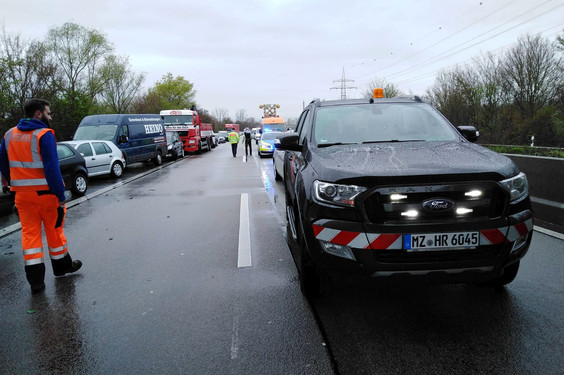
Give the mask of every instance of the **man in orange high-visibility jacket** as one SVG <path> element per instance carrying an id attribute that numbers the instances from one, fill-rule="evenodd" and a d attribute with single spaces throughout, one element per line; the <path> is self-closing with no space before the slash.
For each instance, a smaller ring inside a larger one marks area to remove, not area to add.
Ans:
<path id="1" fill-rule="evenodd" d="M 60 170 L 54 133 L 50 128 L 51 116 L 49 102 L 41 99 L 31 99 L 24 102 L 25 119 L 20 120 L 17 126 L 10 129 L 6 132 L 0 145 L 0 171 L 5 181 L 15 193 L 15 204 L 19 214 L 22 234 L 22 244 L 26 278 L 30 284 L 32 293 L 42 292 L 45 288 L 44 280 L 45 272 L 41 226 L 43 222 L 54 276 L 60 276 L 77 271 L 82 265 L 81 261 L 71 259 L 63 231 L 64 218 L 66 213 L 65 200 L 65 189 Z"/>

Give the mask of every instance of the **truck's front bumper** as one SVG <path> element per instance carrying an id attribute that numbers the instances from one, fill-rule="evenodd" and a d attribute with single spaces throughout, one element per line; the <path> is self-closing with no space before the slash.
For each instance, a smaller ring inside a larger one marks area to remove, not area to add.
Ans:
<path id="1" fill-rule="evenodd" d="M 450 224 L 441 225 L 439 230 L 436 226 L 368 226 L 355 222 L 336 220 L 317 219 L 309 223 L 304 230 L 310 254 L 315 264 L 331 274 L 345 274 L 379 279 L 418 278 L 433 282 L 478 282 L 490 280 L 501 275 L 504 268 L 516 262 L 526 254 L 532 238 L 533 224 L 533 214 L 530 209 L 497 221 L 495 226 L 486 226 L 476 223 L 463 225 L 459 224 L 454 225 Z M 479 242 L 474 246 L 431 249 L 426 251 L 409 249 L 409 244 L 405 242 L 411 234 L 439 233 L 448 234 L 462 232 L 479 233 Z"/>

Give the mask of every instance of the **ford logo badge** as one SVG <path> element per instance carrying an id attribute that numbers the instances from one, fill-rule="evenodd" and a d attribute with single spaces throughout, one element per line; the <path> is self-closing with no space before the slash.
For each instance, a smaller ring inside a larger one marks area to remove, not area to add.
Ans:
<path id="1" fill-rule="evenodd" d="M 456 205 L 455 202 L 447 199 L 439 198 L 434 198 L 425 201 L 421 203 L 422 208 L 428 211 L 434 212 L 441 211 L 448 211 L 454 209 L 455 205 Z"/>

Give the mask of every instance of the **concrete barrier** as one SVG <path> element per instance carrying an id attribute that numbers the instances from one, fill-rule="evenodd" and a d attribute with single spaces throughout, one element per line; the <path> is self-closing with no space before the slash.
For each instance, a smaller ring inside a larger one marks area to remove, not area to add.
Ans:
<path id="1" fill-rule="evenodd" d="M 541 221 L 551 229 L 564 234 L 564 159 L 559 158 L 528 156 L 522 155 L 504 154 L 514 161 L 519 168 L 526 174 L 528 179 L 531 198 L 535 212 L 535 218 Z"/>

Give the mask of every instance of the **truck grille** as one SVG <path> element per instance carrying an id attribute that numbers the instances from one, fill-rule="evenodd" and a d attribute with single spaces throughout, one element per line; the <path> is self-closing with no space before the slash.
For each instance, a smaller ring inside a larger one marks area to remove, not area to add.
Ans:
<path id="1" fill-rule="evenodd" d="M 371 189 L 361 200 L 359 205 L 367 221 L 371 223 L 396 225 L 409 224 L 435 224 L 446 223 L 450 224 L 472 222 L 485 222 L 496 219 L 502 216 L 507 205 L 507 193 L 493 181 L 478 181 L 480 182 L 413 186 L 389 186 Z M 442 200 L 448 202 L 449 208 L 439 209 L 431 209 L 423 207 L 425 202 Z"/>

